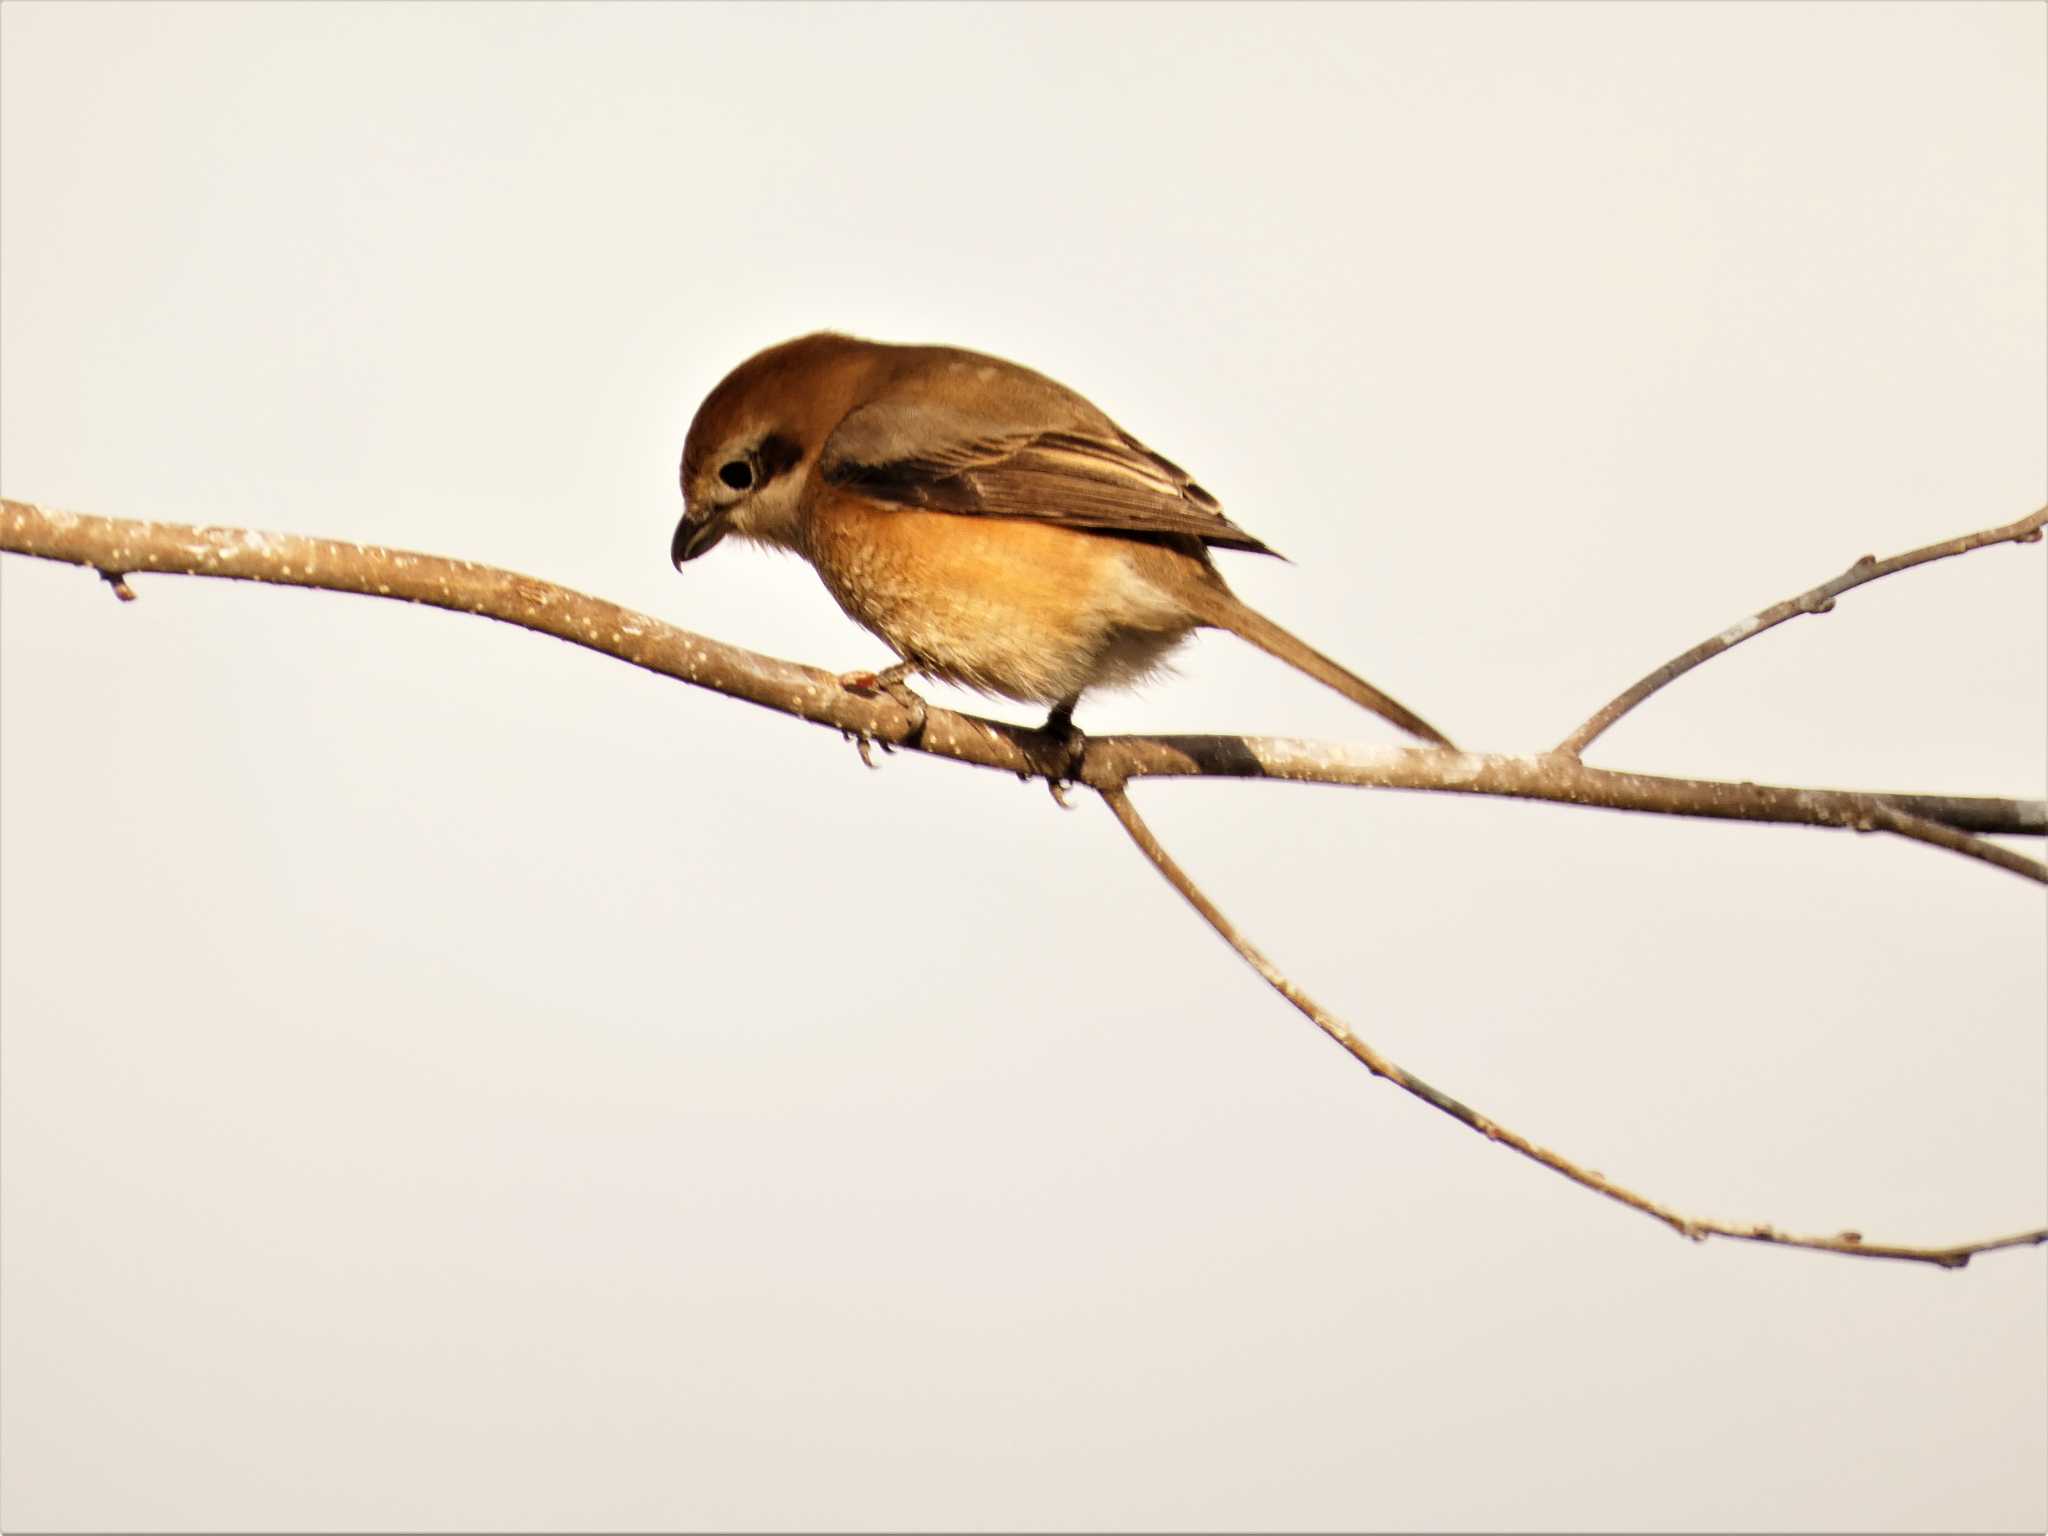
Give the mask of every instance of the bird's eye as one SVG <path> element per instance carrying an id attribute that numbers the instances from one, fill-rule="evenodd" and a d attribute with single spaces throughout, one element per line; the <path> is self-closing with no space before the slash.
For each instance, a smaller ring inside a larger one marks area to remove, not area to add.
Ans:
<path id="1" fill-rule="evenodd" d="M 721 482 L 729 488 L 738 491 L 744 491 L 752 487 L 754 480 L 754 472 L 751 464 L 744 460 L 733 460 L 722 465 L 717 472 Z"/>

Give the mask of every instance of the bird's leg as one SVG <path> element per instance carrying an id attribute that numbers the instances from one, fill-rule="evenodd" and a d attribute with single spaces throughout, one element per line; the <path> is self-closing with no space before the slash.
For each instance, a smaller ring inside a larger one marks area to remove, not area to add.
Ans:
<path id="1" fill-rule="evenodd" d="M 906 743 L 915 743 L 922 737 L 928 714 L 926 703 L 904 683 L 904 679 L 916 669 L 911 662 L 900 662 L 879 672 L 855 671 L 841 674 L 837 680 L 846 690 L 865 696 L 884 694 L 904 709 L 911 719 L 903 738 Z M 888 743 L 883 743 L 885 751 L 892 750 Z"/>
<path id="2" fill-rule="evenodd" d="M 1053 706 L 1039 732 L 1051 739 L 1063 756 L 1063 765 L 1059 772 L 1047 775 L 1048 787 L 1053 799 L 1064 809 L 1072 809 L 1064 794 L 1064 785 L 1077 777 L 1086 753 L 1087 736 L 1073 724 L 1073 713 L 1080 697 L 1076 694 L 1060 701 Z"/>

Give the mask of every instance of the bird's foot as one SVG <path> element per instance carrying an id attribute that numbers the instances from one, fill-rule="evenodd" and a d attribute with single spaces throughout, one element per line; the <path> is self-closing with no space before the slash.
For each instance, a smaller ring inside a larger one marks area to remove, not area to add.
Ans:
<path id="1" fill-rule="evenodd" d="M 902 738 L 905 744 L 914 744 L 921 739 L 928 717 L 926 702 L 905 684 L 904 680 L 915 668 L 909 663 L 898 663 L 879 672 L 860 670 L 840 674 L 837 680 L 842 687 L 865 698 L 883 694 L 904 709 L 911 721 Z M 863 761 L 874 767 L 867 749 L 867 737 L 857 737 Z M 885 753 L 894 749 L 889 742 L 881 742 Z"/>
<path id="2" fill-rule="evenodd" d="M 1065 794 L 1065 787 L 1078 779 L 1087 750 L 1087 735 L 1073 724 L 1072 714 L 1077 700 L 1067 700 L 1053 707 L 1039 733 L 1049 739 L 1061 765 L 1057 771 L 1048 773 L 1046 779 L 1051 796 L 1062 809 L 1073 809 Z"/>

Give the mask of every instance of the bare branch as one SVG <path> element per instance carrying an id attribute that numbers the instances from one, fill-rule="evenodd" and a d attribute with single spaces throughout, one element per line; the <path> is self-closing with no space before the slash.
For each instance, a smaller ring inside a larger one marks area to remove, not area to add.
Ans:
<path id="1" fill-rule="evenodd" d="M 1270 985 L 1372 1071 L 1488 1138 L 1694 1239 L 1717 1236 L 1961 1268 L 1975 1253 L 2048 1241 L 2046 1230 L 1943 1249 L 1869 1245 L 1856 1233 L 1806 1237 L 1685 1217 L 1500 1126 L 1385 1059 L 1296 987 L 1232 926 L 1162 848 L 1129 802 L 1125 787 L 1133 778 L 1212 776 L 1493 795 L 1656 814 L 1887 831 L 1981 859 L 2041 881 L 2048 869 L 1972 834 L 2048 832 L 2048 801 L 1867 793 L 1671 778 L 1588 768 L 1571 755 L 1513 756 L 1403 747 L 1363 749 L 1289 739 L 1227 736 L 1115 737 L 1090 740 L 1077 771 L 1065 738 L 844 685 L 839 676 L 732 647 L 558 585 L 471 562 L 281 534 L 98 518 L 0 500 L 0 550 L 85 566 L 99 573 L 125 602 L 135 597 L 125 577 L 143 572 L 228 578 L 371 595 L 471 613 L 558 638 L 645 669 L 842 731 L 866 748 L 870 741 L 1052 781 L 1070 772 L 1102 795 L 1147 858 Z M 2026 522 L 1850 573 L 1842 589 L 1894 569 L 1998 540 L 2036 537 L 2040 514 Z"/>
<path id="2" fill-rule="evenodd" d="M 872 741 L 1029 777 L 1057 777 L 1071 770 L 1068 744 L 1029 728 L 938 708 L 913 711 L 887 693 L 863 694 L 844 687 L 837 675 L 727 645 L 553 583 L 470 562 L 302 536 L 101 518 L 0 501 L 0 549 L 111 573 L 157 573 L 217 577 L 370 595 L 474 614 L 549 635 L 649 670 Z M 2048 834 L 2048 801 L 1827 790 L 1674 778 L 1591 768 L 1569 757 L 1483 754 L 1405 747 L 1362 748 L 1284 738 L 1224 736 L 1116 736 L 1090 739 L 1077 777 L 1099 790 L 1144 777 L 1231 777 L 1500 796 L 1632 812 L 1868 830 L 1881 806 L 1970 833 Z"/>
<path id="3" fill-rule="evenodd" d="M 1792 618 L 1831 611 L 1836 598 L 1844 592 L 1899 571 L 2001 542 L 2025 543 L 2039 541 L 2044 524 L 2048 524 L 2048 506 L 2015 522 L 1927 546 L 1880 561 L 1867 554 L 1839 576 L 1799 595 L 1757 613 L 1663 664 L 1596 712 L 1554 749 L 1560 754 L 1575 757 L 1626 714 L 1663 687 L 1708 660 Z"/>
<path id="4" fill-rule="evenodd" d="M 1869 1257 L 1923 1262 L 1946 1268 L 1962 1268 L 1976 1253 L 2048 1242 L 2048 1229 L 1945 1248 L 1867 1244 L 1858 1233 L 1846 1232 L 1831 1236 L 1797 1236 L 1760 1224 L 1739 1226 L 1685 1216 L 1525 1138 L 1445 1094 L 1390 1061 L 1310 997 L 1242 935 L 1169 854 L 1133 806 L 1124 788 L 1117 786 L 1097 790 L 1132 840 L 1160 873 L 1265 982 L 1371 1071 L 1469 1128 L 1580 1185 L 1663 1222 L 1679 1234 L 1695 1240 L 1718 1236 Z"/>
<path id="5" fill-rule="evenodd" d="M 1301 990 L 1239 932 L 1163 847 L 1120 787 L 1097 791 L 1142 853 L 1203 918 L 1276 992 L 1374 1073 L 1490 1139 L 1498 1141 L 1579 1184 L 1661 1220 L 1683 1235 L 1695 1236 L 1692 1222 L 1674 1212 L 1515 1134 L 1430 1085 L 1386 1058 Z"/>

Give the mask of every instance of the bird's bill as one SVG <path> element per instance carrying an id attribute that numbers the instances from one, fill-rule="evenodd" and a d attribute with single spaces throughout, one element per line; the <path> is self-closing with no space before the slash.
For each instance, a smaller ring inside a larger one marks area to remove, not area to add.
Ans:
<path id="1" fill-rule="evenodd" d="M 686 512 L 676 527 L 671 544 L 672 563 L 677 567 L 706 553 L 728 533 L 728 520 L 716 512 L 704 514 Z"/>

